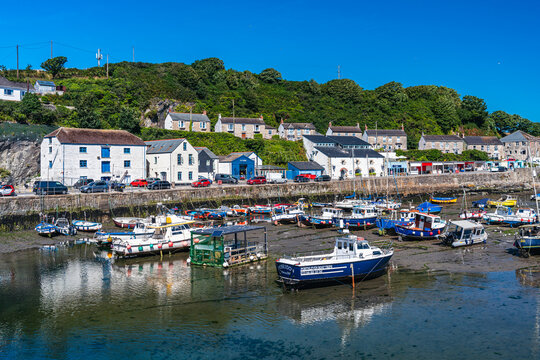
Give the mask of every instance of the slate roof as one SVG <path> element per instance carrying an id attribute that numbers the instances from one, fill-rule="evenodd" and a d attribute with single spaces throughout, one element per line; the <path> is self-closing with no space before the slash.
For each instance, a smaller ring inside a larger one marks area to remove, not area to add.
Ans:
<path id="1" fill-rule="evenodd" d="M 375 151 L 371 149 L 349 149 L 345 150 L 335 147 L 315 147 L 315 149 L 319 151 L 328 157 L 333 158 L 350 158 L 348 157 L 363 158 L 367 157 L 370 158 L 384 158 L 384 156 Z"/>
<path id="2" fill-rule="evenodd" d="M 291 165 L 297 169 L 303 171 L 315 170 L 324 171 L 323 167 L 317 163 L 312 161 L 301 161 L 295 162 L 297 161 L 292 161 L 287 164 Z"/>
<path id="3" fill-rule="evenodd" d="M 124 130 L 111 130 L 89 129 L 70 128 L 60 127 L 44 137 L 49 138 L 56 137 L 60 143 L 75 144 L 86 144 L 109 145 L 123 145 L 146 146 L 145 142 L 136 136 Z"/>
<path id="4" fill-rule="evenodd" d="M 330 135 L 326 137 L 330 139 L 334 142 L 341 145 L 360 145 L 369 147 L 371 145 L 370 144 L 359 138 L 355 136 L 330 136 Z"/>
<path id="5" fill-rule="evenodd" d="M 502 143 L 497 137 L 493 136 L 465 136 L 464 139 L 467 145 L 502 145 Z"/>
<path id="6" fill-rule="evenodd" d="M 369 129 L 364 132 L 369 136 L 407 136 L 407 135 L 404 130 L 398 129 L 376 129 L 378 130 L 373 129 Z"/>
<path id="7" fill-rule="evenodd" d="M 365 157 L 372 158 L 383 158 L 385 157 L 381 154 L 371 149 L 352 149 L 348 150 L 345 150 L 349 152 L 353 151 L 352 156 L 356 158 L 367 158 Z"/>
<path id="8" fill-rule="evenodd" d="M 214 154 L 211 150 L 206 147 L 195 147 L 195 148 L 198 152 L 199 153 L 203 151 L 207 153 L 210 158 L 214 159 L 218 159 L 218 156 Z"/>
<path id="9" fill-rule="evenodd" d="M 359 127 L 355 126 L 329 126 L 333 133 L 334 132 L 343 133 L 341 132 L 350 133 L 362 133 L 362 131 Z"/>
<path id="10" fill-rule="evenodd" d="M 519 130 L 507 136 L 500 139 L 500 141 L 504 143 L 507 142 L 529 141 L 538 141 L 538 138 L 535 137 L 531 135 L 520 130 Z"/>
<path id="11" fill-rule="evenodd" d="M 237 124 L 248 124 L 261 125 L 265 125 L 265 123 L 263 119 L 257 118 L 239 118 L 225 117 L 221 117 L 221 122 L 224 124 L 234 123 Z"/>
<path id="12" fill-rule="evenodd" d="M 155 154 L 172 153 L 182 142 L 186 141 L 183 137 L 178 139 L 171 139 L 163 140 L 147 141 L 146 143 L 149 147 L 146 152 L 148 154 Z"/>
<path id="13" fill-rule="evenodd" d="M 315 126 L 311 123 L 284 123 L 282 124 L 285 130 L 286 129 L 291 129 L 289 128 L 298 129 L 304 129 L 315 130 Z"/>
<path id="14" fill-rule="evenodd" d="M 272 126 L 268 125 L 265 125 L 265 127 L 268 131 L 270 129 L 275 130 L 276 128 Z"/>
<path id="15" fill-rule="evenodd" d="M 169 114 L 171 117 L 173 121 L 190 121 L 190 114 L 188 113 L 184 113 L 170 112 Z M 207 115 L 203 114 L 191 114 L 191 117 L 192 121 L 203 122 L 210 122 L 210 120 Z"/>
<path id="16" fill-rule="evenodd" d="M 238 158 L 242 156 L 244 156 L 248 157 L 249 156 L 245 154 L 247 153 L 231 153 L 231 154 L 224 156 L 219 156 L 219 159 L 221 163 L 225 163 L 232 162 Z"/>
<path id="17" fill-rule="evenodd" d="M 449 141 L 454 142 L 458 141 L 463 141 L 463 138 L 460 137 L 455 135 L 425 135 L 421 136 L 423 137 L 425 141 L 439 141 L 445 142 Z"/>
<path id="18" fill-rule="evenodd" d="M 30 89 L 33 89 L 33 87 L 28 85 L 27 83 L 14 82 L 9 80 L 4 77 L 0 76 L 0 88 L 7 88 L 20 90 L 24 90 L 26 91 L 30 86 Z"/>
<path id="19" fill-rule="evenodd" d="M 38 80 L 35 82 L 42 86 L 49 86 L 56 87 L 55 83 L 51 81 Z"/>
<path id="20" fill-rule="evenodd" d="M 330 143 L 335 144 L 335 141 L 326 136 L 322 135 L 304 135 L 303 138 L 308 140 L 314 143 Z"/>

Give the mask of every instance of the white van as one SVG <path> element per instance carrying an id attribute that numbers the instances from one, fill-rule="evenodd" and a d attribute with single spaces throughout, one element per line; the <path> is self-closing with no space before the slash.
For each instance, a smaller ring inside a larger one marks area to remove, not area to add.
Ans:
<path id="1" fill-rule="evenodd" d="M 286 183 L 287 181 L 283 176 L 281 173 L 267 173 L 266 176 L 267 183 Z"/>

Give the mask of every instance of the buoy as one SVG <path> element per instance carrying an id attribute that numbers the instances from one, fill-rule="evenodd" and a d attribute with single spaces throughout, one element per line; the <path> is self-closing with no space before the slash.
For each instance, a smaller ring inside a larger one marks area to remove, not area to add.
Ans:
<path id="1" fill-rule="evenodd" d="M 158 244 L 158 249 L 161 249 L 162 248 L 162 244 L 160 244 L 162 243 Z"/>
<path id="2" fill-rule="evenodd" d="M 187 265 L 190 265 L 191 261 L 191 259 L 189 256 L 187 260 Z"/>
<path id="3" fill-rule="evenodd" d="M 152 244 L 149 245 L 150 249 L 153 249 L 154 245 Z"/>
<path id="4" fill-rule="evenodd" d="M 129 250 L 131 249 L 131 245 L 129 243 L 127 246 L 128 251 Z"/>
<path id="5" fill-rule="evenodd" d="M 138 249 L 139 251 L 143 251 L 143 246 L 139 246 Z"/>
<path id="6" fill-rule="evenodd" d="M 174 245 L 172 241 L 168 243 L 169 247 L 173 247 L 173 245 Z"/>

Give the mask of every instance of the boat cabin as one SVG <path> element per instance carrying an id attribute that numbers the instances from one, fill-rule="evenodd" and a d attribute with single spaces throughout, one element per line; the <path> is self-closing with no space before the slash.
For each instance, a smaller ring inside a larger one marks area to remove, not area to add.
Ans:
<path id="1" fill-rule="evenodd" d="M 354 235 L 350 235 L 346 237 L 340 237 L 336 238 L 335 246 L 333 255 L 337 257 L 348 256 L 346 257 L 355 256 L 361 257 L 368 254 L 379 255 L 381 254 L 380 250 L 371 251 L 372 249 L 368 242 L 362 238 Z"/>
<path id="2" fill-rule="evenodd" d="M 487 236 L 484 227 L 479 223 L 474 222 L 466 220 L 460 220 L 458 221 L 451 221 L 449 224 L 449 229 L 447 233 L 447 238 L 452 239 L 453 243 L 460 242 L 467 244 L 471 244 L 484 241 Z"/>
<path id="3" fill-rule="evenodd" d="M 378 214 L 375 206 L 358 206 L 353 208 L 352 213 L 352 217 L 363 218 L 368 218 L 377 217 Z"/>
<path id="4" fill-rule="evenodd" d="M 267 236 L 266 228 L 264 226 L 242 225 L 227 226 L 199 229 L 192 232 L 191 236 L 190 259 L 190 263 L 196 265 L 205 265 L 219 267 L 225 267 L 242 264 L 263 259 L 267 257 L 268 253 Z M 249 240 L 248 233 L 250 234 Z"/>
<path id="5" fill-rule="evenodd" d="M 430 231 L 429 230 L 440 228 L 443 226 L 443 222 L 439 216 L 421 213 L 416 213 L 414 220 L 414 227 L 417 229 Z"/>
<path id="6" fill-rule="evenodd" d="M 338 218 L 343 216 L 343 211 L 342 209 L 334 208 L 323 208 L 321 213 L 321 217 L 328 218 Z"/>

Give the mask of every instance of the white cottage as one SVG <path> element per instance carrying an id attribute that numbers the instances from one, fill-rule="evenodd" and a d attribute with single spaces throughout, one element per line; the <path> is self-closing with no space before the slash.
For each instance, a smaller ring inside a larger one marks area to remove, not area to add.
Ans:
<path id="1" fill-rule="evenodd" d="M 0 76 L 0 100 L 15 101 L 21 101 L 27 92 L 34 92 L 33 87 L 28 83 L 24 83 L 14 82 Z"/>
<path id="2" fill-rule="evenodd" d="M 37 93 L 42 94 L 52 94 L 56 93 L 56 87 L 55 83 L 51 81 L 37 80 L 34 85 L 34 88 Z"/>
<path id="3" fill-rule="evenodd" d="M 352 178 L 355 176 L 360 176 L 364 177 L 371 176 L 380 176 L 383 174 L 384 162 L 384 157 L 376 151 L 369 149 L 349 149 L 345 150 L 338 147 L 314 147 L 313 160 L 324 168 L 326 174 L 330 175 L 333 179 L 346 178 Z"/>
<path id="4" fill-rule="evenodd" d="M 166 117 L 164 123 L 164 129 L 173 130 L 193 131 L 198 132 L 211 132 L 211 123 L 205 110 L 202 114 L 191 113 L 187 113 L 169 112 Z"/>
<path id="5" fill-rule="evenodd" d="M 146 157 L 149 177 L 157 177 L 163 180 L 178 184 L 189 184 L 198 179 L 199 174 L 198 151 L 183 137 L 178 139 L 173 139 L 149 141 L 145 142 L 149 146 L 146 153 Z"/>
<path id="6" fill-rule="evenodd" d="M 109 180 L 115 180 L 127 183 L 137 178 L 144 178 L 146 174 L 145 164 L 146 144 L 138 137 L 124 130 L 106 130 L 67 128 L 61 127 L 44 137 L 41 146 L 41 179 L 59 181 L 69 186 L 74 184 L 77 180 L 85 178 Z"/>

